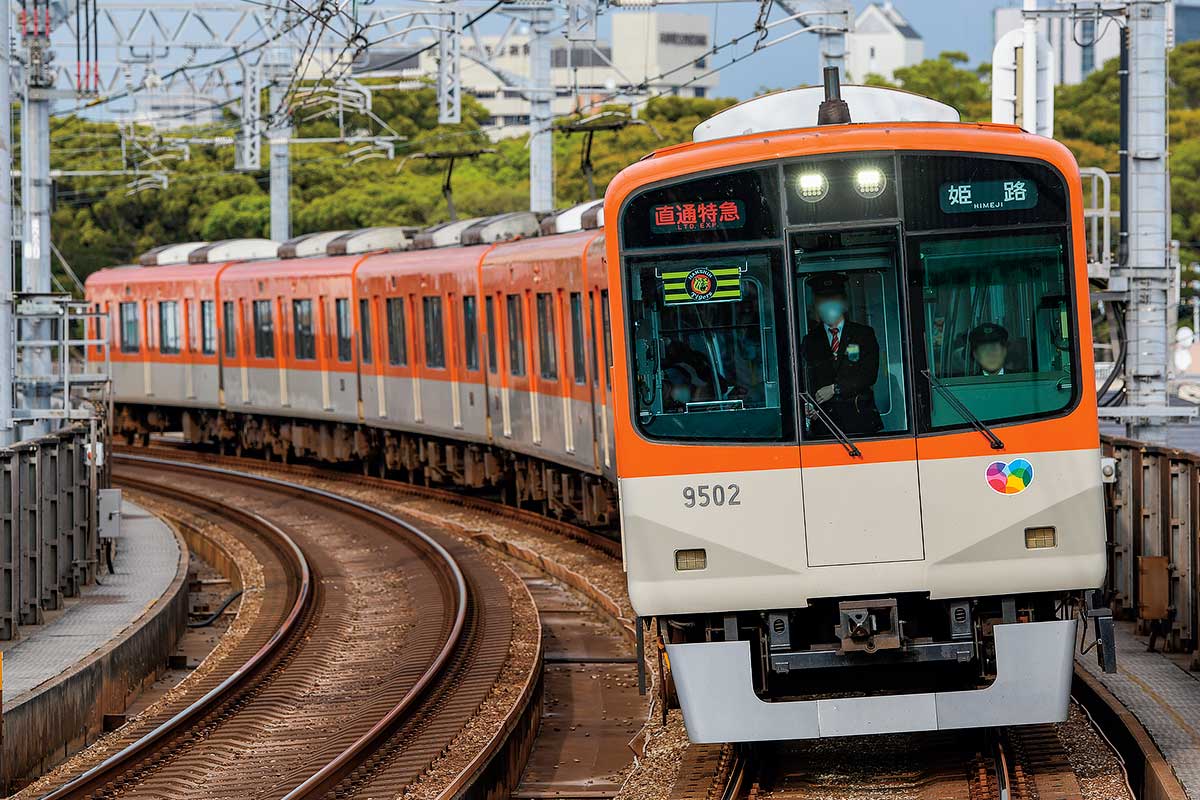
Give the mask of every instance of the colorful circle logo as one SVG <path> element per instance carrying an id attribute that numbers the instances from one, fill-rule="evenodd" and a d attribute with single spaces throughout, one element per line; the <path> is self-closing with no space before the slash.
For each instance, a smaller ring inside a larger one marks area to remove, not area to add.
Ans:
<path id="1" fill-rule="evenodd" d="M 692 300 L 706 300 L 712 297 L 716 290 L 717 281 L 714 274 L 706 268 L 699 268 L 690 272 L 685 281 L 685 288 Z"/>
<path id="2" fill-rule="evenodd" d="M 1033 482 L 1034 472 L 1032 464 L 1024 459 L 1015 459 L 1008 463 L 997 461 L 988 465 L 986 472 L 986 479 L 989 486 L 998 493 L 1008 495 L 1015 495 L 1025 490 Z"/>

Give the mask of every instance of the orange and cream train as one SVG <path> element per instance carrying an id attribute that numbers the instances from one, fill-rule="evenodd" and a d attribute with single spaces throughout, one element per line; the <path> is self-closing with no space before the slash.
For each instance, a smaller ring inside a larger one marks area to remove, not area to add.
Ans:
<path id="1" fill-rule="evenodd" d="M 1064 146 L 1009 126 L 958 123 L 954 110 L 926 99 L 880 89 L 846 86 L 845 105 L 808 89 L 770 95 L 724 111 L 697 128 L 694 142 L 658 151 L 615 177 L 603 205 L 604 229 L 497 241 L 529 227 L 519 215 L 457 224 L 480 245 L 240 261 L 193 248 L 190 265 L 107 269 L 88 280 L 88 296 L 111 316 L 118 428 L 132 435 L 179 428 L 189 439 L 293 457 L 354 461 L 428 482 L 498 488 L 511 500 L 593 524 L 605 524 L 618 508 L 631 602 L 657 640 L 693 741 L 765 740 L 1034 723 L 1066 718 L 1078 615 L 1098 616 L 1092 593 L 1105 580 L 1106 552 L 1078 166 Z"/>

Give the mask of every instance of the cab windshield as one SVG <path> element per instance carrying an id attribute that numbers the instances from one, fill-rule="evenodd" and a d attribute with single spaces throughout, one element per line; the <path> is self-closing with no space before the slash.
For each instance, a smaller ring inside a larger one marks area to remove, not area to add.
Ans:
<path id="1" fill-rule="evenodd" d="M 1009 157 L 936 153 L 863 152 L 794 159 L 647 188 L 629 199 L 620 215 L 634 423 L 647 438 L 720 442 L 855 440 L 919 435 L 1052 416 L 1070 409 L 1080 396 L 1067 189 L 1063 177 L 1043 162 Z"/>

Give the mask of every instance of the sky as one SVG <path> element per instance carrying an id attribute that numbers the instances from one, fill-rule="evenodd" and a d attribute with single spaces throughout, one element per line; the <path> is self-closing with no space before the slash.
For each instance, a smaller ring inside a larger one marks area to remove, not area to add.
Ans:
<path id="1" fill-rule="evenodd" d="M 965 50 L 972 64 L 991 61 L 992 39 L 992 12 L 994 8 L 1020 4 L 1020 0 L 894 0 L 893 4 L 923 38 L 926 58 L 931 58 L 946 50 Z M 781 88 L 820 82 L 817 53 L 817 36 L 804 34 L 764 50 L 722 71 L 716 95 L 745 99 L 765 88 Z M 664 10 L 706 14 L 714 19 L 715 28 L 714 43 L 719 44 L 753 28 L 759 11 L 758 2 L 721 2 L 680 6 L 658 7 Z M 747 45 L 739 50 L 730 47 L 713 57 L 714 66 L 725 62 L 731 53 L 748 51 Z M 780 19 L 785 13 L 773 4 L 771 20 Z M 867 0 L 852 0 L 856 12 L 868 5 Z M 781 25 L 772 30 L 772 36 L 787 32 L 789 26 Z M 599 33 L 604 39 L 609 36 L 608 26 L 602 22 Z"/>

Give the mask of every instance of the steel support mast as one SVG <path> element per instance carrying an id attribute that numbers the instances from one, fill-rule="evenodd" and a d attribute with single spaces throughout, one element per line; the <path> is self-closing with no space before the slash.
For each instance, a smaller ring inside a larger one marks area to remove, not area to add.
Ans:
<path id="1" fill-rule="evenodd" d="M 1133 412 L 1139 407 L 1164 411 L 1168 403 L 1168 369 L 1174 337 L 1168 329 L 1168 305 L 1171 280 L 1170 207 L 1167 155 L 1167 28 L 1165 0 L 1133 0 L 1127 5 L 1128 67 L 1128 95 L 1125 107 L 1128 152 L 1122 154 L 1124 165 L 1127 258 L 1113 274 L 1128 280 L 1127 338 L 1129 343 L 1125 372 L 1128 405 Z M 1150 443 L 1166 443 L 1166 416 L 1150 414 L 1134 418 L 1129 427 L 1130 436 Z"/>
<path id="2" fill-rule="evenodd" d="M 530 101 L 530 211 L 537 213 L 548 213 L 554 210 L 553 116 L 551 105 L 554 93 L 551 81 L 551 31 L 555 12 L 549 7 L 530 9 L 530 54 L 531 64 L 529 97 Z"/>
<path id="3" fill-rule="evenodd" d="M 12 119 L 11 86 L 12 45 L 11 38 L 11 5 L 7 4 L 0 12 L 0 447 L 14 442 L 13 410 L 15 366 L 13 303 L 13 251 L 12 222 L 13 216 L 11 171 L 12 161 L 12 147 L 11 124 Z"/>
<path id="4" fill-rule="evenodd" d="M 290 156 L 289 143 L 292 133 L 291 116 L 287 96 L 287 87 L 291 74 L 291 50 L 286 48 L 277 48 L 272 57 L 270 86 L 268 103 L 269 125 L 267 132 L 269 151 L 270 233 L 270 239 L 281 243 L 291 238 L 290 230 Z"/>
<path id="5" fill-rule="evenodd" d="M 48 294 L 51 289 L 51 239 L 50 235 L 51 197 L 50 154 L 50 107 L 54 72 L 50 65 L 50 34 L 44 30 L 40 34 L 36 29 L 24 37 L 26 59 L 22 130 L 22 202 L 23 212 L 21 289 L 23 293 Z M 49 398 L 43 396 L 48 389 L 52 366 L 49 348 L 37 346 L 23 349 L 19 357 L 31 360 L 23 373 L 40 380 L 23 386 L 25 406 L 33 408 L 49 407 Z M 28 321 L 17 335 L 18 340 L 48 341 L 52 338 L 49 320 Z M 48 421 L 34 421 L 26 432 L 33 438 L 49 432 Z M 47 15 L 45 25 L 50 25 Z"/>

